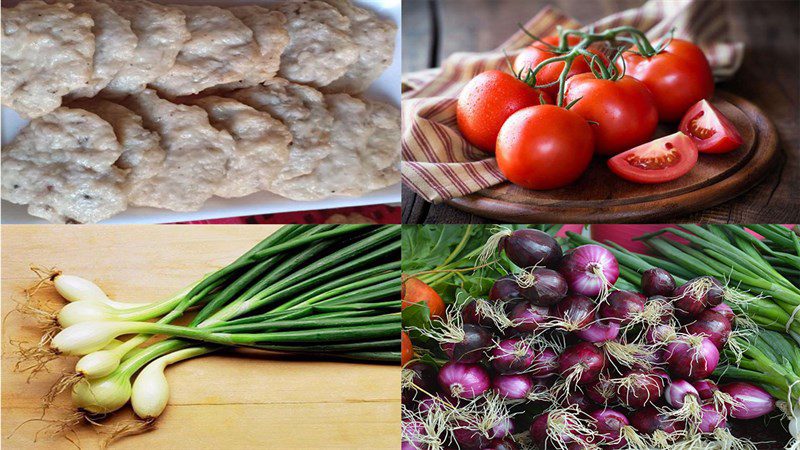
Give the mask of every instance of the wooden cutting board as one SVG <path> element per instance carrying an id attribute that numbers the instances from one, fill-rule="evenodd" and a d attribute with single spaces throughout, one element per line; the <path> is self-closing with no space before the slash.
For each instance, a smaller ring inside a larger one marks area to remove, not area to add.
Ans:
<path id="1" fill-rule="evenodd" d="M 309 360 L 252 352 L 245 354 L 225 353 L 186 361 L 166 369 L 171 389 L 171 399 L 155 430 L 143 435 L 128 437 L 111 446 L 115 449 L 248 449 L 397 448 L 400 438 L 400 367 L 382 365 Z M 103 287 L 112 298 L 128 301 L 147 301 L 163 298 L 185 285 L 231 261 L 272 232 L 277 226 L 212 226 L 208 225 L 118 226 L 3 225 L 2 230 L 2 314 L 5 319 L 2 334 L 2 448 L 75 449 L 65 437 L 49 438 L 42 436 L 34 443 L 35 434 L 45 423 L 24 421 L 41 417 L 40 399 L 62 372 L 73 368 L 75 357 L 52 365 L 51 371 L 26 382 L 27 375 L 13 372 L 14 358 L 9 339 L 35 341 L 41 336 L 32 319 L 11 311 L 35 277 L 28 265 L 56 266 L 66 272 L 89 278 Z M 84 449 L 98 449 L 101 438 L 91 426 L 82 425 L 69 437 Z M 104 423 L 112 424 L 133 418 L 128 406 Z M 44 418 L 55 419 L 67 413 L 66 409 L 51 409 Z M 37 294 L 58 301 L 52 287 Z M 68 408 L 70 400 L 65 393 L 56 404 Z"/>
<path id="2" fill-rule="evenodd" d="M 737 126 L 744 140 L 743 146 L 733 152 L 722 155 L 700 155 L 698 163 L 689 174 L 671 182 L 655 185 L 647 185 L 632 183 L 617 177 L 607 168 L 605 159 L 597 158 L 578 182 L 565 188 L 547 191 L 531 191 L 506 182 L 464 197 L 452 199 L 446 202 L 461 210 L 500 221 L 515 223 L 551 222 L 568 223 L 611 223 L 652 221 L 691 213 L 719 204 L 742 194 L 771 173 L 777 173 L 782 157 L 777 145 L 778 137 L 773 124 L 758 107 L 743 98 L 724 92 L 718 92 L 711 102 Z M 677 125 L 659 125 L 657 137 L 677 132 Z"/>

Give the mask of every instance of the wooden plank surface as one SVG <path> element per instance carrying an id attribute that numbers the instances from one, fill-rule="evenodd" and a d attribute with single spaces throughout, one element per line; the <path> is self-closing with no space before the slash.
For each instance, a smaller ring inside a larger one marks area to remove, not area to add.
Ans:
<path id="1" fill-rule="evenodd" d="M 121 440 L 113 449 L 170 449 L 273 448 L 277 449 L 358 448 L 396 448 L 399 441 L 400 390 L 399 368 L 385 365 L 320 361 L 252 352 L 242 352 L 206 356 L 178 364 L 166 370 L 171 388 L 170 402 L 155 431 Z M 112 298 L 129 301 L 149 301 L 159 299 L 232 260 L 279 227 L 275 226 L 60 226 L 56 225 L 2 226 L 2 316 L 6 315 L 23 296 L 23 291 L 35 278 L 28 265 L 56 266 L 63 271 L 89 278 L 103 287 Z M 42 436 L 34 444 L 34 434 L 46 425 L 41 422 L 21 423 L 40 416 L 39 400 L 63 370 L 72 369 L 75 358 L 52 365 L 52 370 L 26 383 L 27 375 L 13 372 L 13 349 L 8 340 L 38 340 L 39 332 L 33 320 L 12 311 L 4 321 L 2 371 L 2 448 L 72 449 L 76 447 L 62 437 L 51 439 Z M 97 448 L 101 438 L 90 426 L 80 426 L 72 437 L 84 450 Z M 45 418 L 57 418 L 68 413 L 69 396 L 63 395 Z M 127 407 L 107 423 L 132 419 L 132 414 Z M 50 287 L 38 295 L 57 301 L 57 295 Z"/>
<path id="2" fill-rule="evenodd" d="M 743 66 L 731 80 L 716 84 L 718 88 L 746 98 L 761 108 L 774 122 L 779 134 L 779 145 L 786 157 L 780 170 L 740 197 L 698 213 L 671 218 L 670 222 L 793 223 L 800 221 L 800 210 L 797 206 L 797 187 L 800 183 L 800 89 L 797 79 L 800 72 L 800 47 L 796 44 L 800 38 L 799 3 L 791 0 L 740 0 L 726 2 L 726 12 L 732 40 L 744 42 L 747 49 Z M 524 22 L 546 5 L 552 5 L 585 23 L 618 11 L 643 4 L 644 0 L 412 0 L 403 3 L 403 71 L 407 72 L 438 66 L 444 58 L 456 51 L 485 51 L 495 48 L 516 30 L 518 23 Z M 489 223 L 493 220 L 459 211 L 445 204 L 431 205 L 404 186 L 403 191 L 403 223 Z M 551 222 L 560 222 L 555 216 Z"/>

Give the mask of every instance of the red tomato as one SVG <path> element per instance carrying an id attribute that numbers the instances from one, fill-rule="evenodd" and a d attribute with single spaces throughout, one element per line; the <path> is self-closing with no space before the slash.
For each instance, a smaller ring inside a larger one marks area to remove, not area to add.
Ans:
<path id="1" fill-rule="evenodd" d="M 691 107 L 680 122 L 679 129 L 693 140 L 699 152 L 704 153 L 726 153 L 739 148 L 744 141 L 733 123 L 729 120 L 716 108 L 706 100 L 702 100 Z"/>
<path id="2" fill-rule="evenodd" d="M 470 143 L 487 152 L 494 153 L 498 132 L 507 118 L 515 112 L 526 107 L 540 104 L 540 97 L 541 91 L 534 89 L 511 75 L 497 70 L 492 70 L 480 74 L 471 80 L 462 90 L 458 98 L 457 107 L 457 119 L 459 128 L 462 134 Z M 550 101 L 548 96 L 544 95 L 546 103 Z"/>
<path id="3" fill-rule="evenodd" d="M 540 190 L 554 189 L 565 186 L 577 180 L 587 168 L 592 158 L 594 145 L 592 131 L 587 121 L 574 112 L 551 105 L 540 105 L 523 109 L 511 116 L 503 126 L 498 136 L 496 157 L 500 170 L 513 183 L 529 189 Z"/>
<path id="4" fill-rule="evenodd" d="M 436 291 L 427 284 L 420 280 L 412 277 L 403 281 L 401 288 L 401 310 L 412 304 L 420 302 L 426 303 L 430 311 L 431 317 L 438 318 L 445 316 L 445 306 L 443 301 Z"/>
<path id="5" fill-rule="evenodd" d="M 405 332 L 401 331 L 401 362 L 402 366 L 404 366 L 413 359 L 414 354 L 413 347 L 409 337 Z"/>
<path id="6" fill-rule="evenodd" d="M 523 80 L 529 71 L 543 61 L 559 55 L 548 50 L 548 47 L 540 42 L 536 42 L 525 49 L 516 57 L 513 66 L 514 71 L 519 74 L 521 72 Z M 544 67 L 537 75 L 536 84 L 541 85 L 557 81 L 564 68 L 565 62 L 555 62 Z M 567 76 L 571 77 L 580 73 L 590 72 L 589 66 L 584 58 L 576 58 L 573 62 Z M 541 39 L 545 42 L 554 46 L 558 46 L 559 42 L 559 37 L 555 35 Z M 559 87 L 557 83 L 556 85 L 543 89 L 549 94 L 554 97 L 557 95 Z M 567 39 L 570 46 L 575 45 L 580 42 L 580 38 L 576 36 L 570 35 Z"/>
<path id="7" fill-rule="evenodd" d="M 677 121 L 695 103 L 702 99 L 711 97 L 714 90 L 714 81 L 710 66 L 704 54 L 697 46 L 685 40 L 673 39 L 662 52 L 649 58 L 633 53 L 624 53 L 623 58 L 626 65 L 626 74 L 643 82 L 653 94 L 661 121 Z M 617 59 L 617 66 L 622 70 L 622 61 Z"/>
<path id="8" fill-rule="evenodd" d="M 691 139 L 681 132 L 657 139 L 617 155 L 608 160 L 608 166 L 617 175 L 632 182 L 648 184 L 662 183 L 676 179 L 688 173 L 696 164 L 698 156 L 698 151 Z"/>
<path id="9" fill-rule="evenodd" d="M 648 141 L 652 136 L 658 124 L 658 114 L 651 94 L 645 85 L 628 75 L 616 81 L 597 79 L 592 73 L 583 73 L 570 78 L 566 83 L 565 100 L 566 105 L 579 98 L 580 100 L 569 109 L 587 120 L 597 122 L 590 125 L 594 133 L 595 149 L 601 155 L 613 155 Z"/>

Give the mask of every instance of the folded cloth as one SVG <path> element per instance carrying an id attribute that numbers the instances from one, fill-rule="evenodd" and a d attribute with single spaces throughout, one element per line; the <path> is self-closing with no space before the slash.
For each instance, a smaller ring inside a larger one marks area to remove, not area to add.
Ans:
<path id="1" fill-rule="evenodd" d="M 442 67 L 403 75 L 402 178 L 405 184 L 428 201 L 435 202 L 470 194 L 505 181 L 495 159 L 471 145 L 461 136 L 456 123 L 456 99 L 463 86 L 475 76 L 485 71 L 494 69 L 507 70 L 506 54 L 512 57 L 534 41 L 521 29 L 494 51 L 481 53 L 454 53 L 445 60 Z M 729 43 L 724 0 L 650 0 L 642 6 L 613 14 L 586 26 L 599 31 L 623 25 L 633 26 L 645 32 L 648 38 L 655 43 L 675 27 L 674 37 L 692 41 L 702 48 L 709 60 L 716 79 L 721 80 L 732 76 L 740 66 L 744 53 L 744 44 L 740 42 Z M 530 33 L 539 37 L 554 34 L 557 26 L 581 28 L 579 23 L 554 7 L 546 7 L 523 26 Z"/>

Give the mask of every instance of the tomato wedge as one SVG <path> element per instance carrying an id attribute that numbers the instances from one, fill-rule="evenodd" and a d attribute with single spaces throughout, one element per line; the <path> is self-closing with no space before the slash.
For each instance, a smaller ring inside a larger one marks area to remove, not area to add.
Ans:
<path id="1" fill-rule="evenodd" d="M 608 166 L 616 174 L 622 178 L 637 183 L 652 184 L 661 183 L 674 180 L 686 174 L 695 166 L 698 156 L 697 148 L 691 139 L 680 131 L 674 134 L 654 140 L 617 155 L 608 160 Z"/>
<path id="2" fill-rule="evenodd" d="M 680 123 L 679 130 L 692 139 L 699 152 L 716 154 L 730 152 L 740 147 L 743 140 L 735 125 L 716 108 L 706 100 L 701 100 L 695 104 L 687 111 Z"/>

